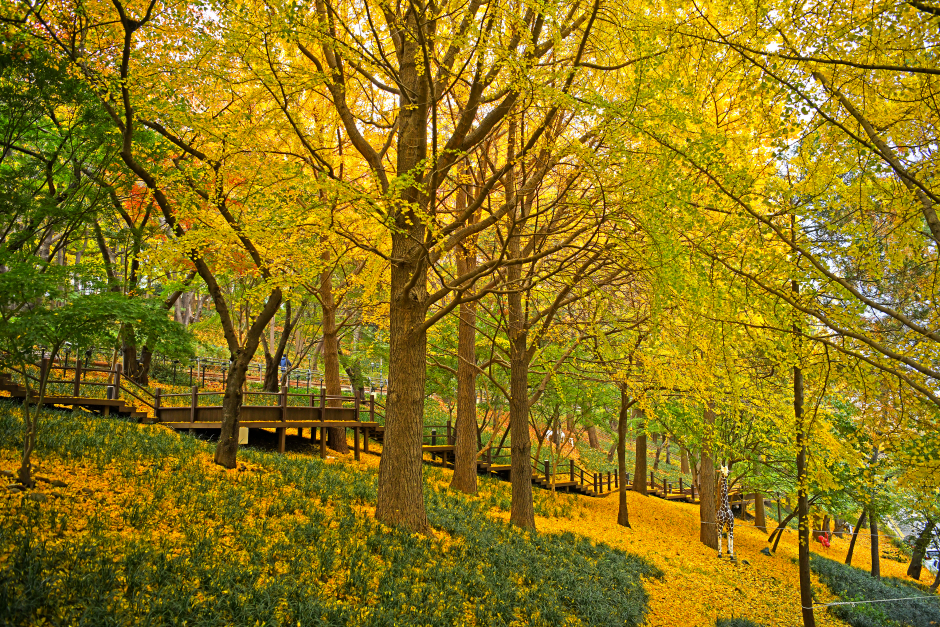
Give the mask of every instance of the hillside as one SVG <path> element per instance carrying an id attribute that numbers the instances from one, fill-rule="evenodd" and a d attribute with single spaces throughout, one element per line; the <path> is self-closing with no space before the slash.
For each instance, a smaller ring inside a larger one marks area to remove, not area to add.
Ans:
<path id="1" fill-rule="evenodd" d="M 508 526 L 509 484 L 485 478 L 477 499 L 455 495 L 446 488 L 450 471 L 426 465 L 426 496 L 434 537 L 415 536 L 382 525 L 373 519 L 378 455 L 335 457 L 324 462 L 298 451 L 283 455 L 245 448 L 237 471 L 225 471 L 212 464 L 209 444 L 168 430 L 79 414 L 48 412 L 37 474 L 49 480 L 27 494 L 6 490 L 0 500 L 0 622 L 7 624 L 82 624 L 455 625 L 714 625 L 719 618 L 746 618 L 765 625 L 799 625 L 795 532 L 786 534 L 775 557 L 762 556 L 766 536 L 741 522 L 734 533 L 740 564 L 720 560 L 698 541 L 697 507 L 629 494 L 633 530 L 616 526 L 616 497 L 594 499 L 536 491 L 539 533 L 523 533 Z M 13 406 L 0 404 L 0 470 L 11 471 L 18 462 L 19 423 Z M 905 564 L 883 559 L 883 575 L 903 577 Z M 842 559 L 847 541 L 837 540 L 822 555 Z M 867 538 L 856 550 L 855 565 L 868 567 Z M 818 611 L 818 625 L 845 624 L 823 611 Z M 816 581 L 819 603 L 836 598 Z"/>

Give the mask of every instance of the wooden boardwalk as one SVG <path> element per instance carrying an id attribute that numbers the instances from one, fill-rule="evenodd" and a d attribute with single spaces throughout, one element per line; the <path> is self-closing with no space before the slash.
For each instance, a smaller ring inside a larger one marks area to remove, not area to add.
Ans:
<path id="1" fill-rule="evenodd" d="M 115 415 L 150 424 L 161 424 L 176 430 L 220 430 L 222 420 L 221 393 L 200 391 L 196 386 L 185 394 L 164 394 L 159 388 L 154 392 L 123 378 L 120 364 L 113 370 L 98 368 L 82 368 L 80 361 L 75 366 L 51 365 L 44 360 L 42 368 L 52 368 L 43 405 L 78 407 L 106 416 Z M 355 459 L 360 459 L 360 452 L 369 452 L 369 440 L 383 442 L 385 428 L 377 419 L 375 396 L 361 398 L 358 392 L 349 395 L 329 396 L 322 390 L 312 394 L 290 393 L 286 387 L 279 392 L 244 392 L 239 424 L 242 429 L 275 429 L 279 452 L 285 452 L 287 429 L 296 429 L 301 438 L 308 428 L 311 441 L 318 440 L 321 458 L 326 456 L 326 429 L 339 428 L 353 432 L 353 450 Z M 582 469 L 572 460 L 560 463 L 554 469 L 548 460 L 538 461 L 533 458 L 532 483 L 538 487 L 595 497 L 604 497 L 618 491 L 621 483 L 616 473 L 599 473 Z M 422 448 L 429 462 L 453 466 L 455 432 L 449 420 L 446 425 L 427 425 L 423 437 Z M 697 503 L 698 499 L 694 486 L 686 486 L 681 478 L 677 485 L 659 479 L 651 472 L 649 478 L 644 477 L 649 495 L 670 500 Z M 489 447 L 477 459 L 477 472 L 508 479 L 511 469 L 509 464 L 499 463 L 501 448 Z M 27 389 L 8 375 L 0 373 L 0 389 L 16 399 L 26 399 Z M 738 493 L 730 495 L 739 506 L 747 503 Z M 626 474 L 626 487 L 633 490 L 633 483 Z M 34 392 L 29 399 L 35 403 L 37 399 Z"/>

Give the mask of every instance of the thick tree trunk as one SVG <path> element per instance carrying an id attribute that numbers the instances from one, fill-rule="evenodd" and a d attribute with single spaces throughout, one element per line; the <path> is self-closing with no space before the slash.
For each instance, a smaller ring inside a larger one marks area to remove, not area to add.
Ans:
<path id="1" fill-rule="evenodd" d="M 706 445 L 702 451 L 700 471 L 700 541 L 707 546 L 716 550 L 719 550 L 719 534 L 717 526 L 716 489 L 716 476 L 714 462 L 711 456 L 710 446 Z M 704 410 L 704 418 L 707 430 L 711 431 L 715 422 L 715 416 L 713 410 L 709 407 Z"/>
<path id="2" fill-rule="evenodd" d="M 595 425 L 588 426 L 587 433 L 589 442 L 589 446 L 594 450 L 599 450 L 600 448 L 597 430 Z"/>
<path id="3" fill-rule="evenodd" d="M 619 495 L 618 524 L 627 527 L 631 527 L 629 520 L 629 515 L 626 491 L 626 465 L 625 444 L 627 432 L 628 414 L 631 403 L 626 391 L 622 388 L 620 391 L 621 399 L 618 423 L 618 444 L 617 448 L 619 483 Z"/>
<path id="4" fill-rule="evenodd" d="M 928 518 L 924 528 L 919 535 L 914 547 L 911 562 L 907 570 L 907 575 L 916 580 L 919 580 L 921 575 L 924 556 L 933 536 L 933 533 L 936 527 L 936 521 Z"/>
<path id="5" fill-rule="evenodd" d="M 246 333 L 243 346 L 237 349 L 232 356 L 232 365 L 227 374 L 222 406 L 222 420 L 219 438 L 214 457 L 215 463 L 227 468 L 234 468 L 237 462 L 239 423 L 240 410 L 243 402 L 242 391 L 248 367 L 259 345 L 261 336 L 267 324 L 281 305 L 282 295 L 280 289 L 275 289 L 269 296 L 262 311 Z M 226 336 L 233 339 L 237 336 L 229 318 L 223 317 L 228 323 L 224 329 Z M 220 291 L 214 296 L 220 300 L 224 298 Z M 230 346 L 236 341 L 232 339 Z"/>
<path id="6" fill-rule="evenodd" d="M 389 374 L 383 454 L 380 461 L 376 518 L 383 523 L 404 527 L 412 531 L 425 532 L 429 529 L 423 495 L 422 438 L 425 393 L 427 336 L 423 326 L 426 316 L 426 273 L 413 242 L 424 240 L 424 229 L 407 228 L 401 224 L 403 232 L 392 234 L 392 255 L 393 259 L 414 259 L 412 263 L 394 263 L 391 268 L 391 296 L 389 316 Z M 412 287 L 413 272 L 420 275 Z"/>
<path id="7" fill-rule="evenodd" d="M 521 293 L 514 291 L 508 295 L 509 308 L 510 362 L 510 400 L 509 404 L 511 439 L 511 480 L 512 492 L 510 522 L 520 527 L 531 528 L 535 527 L 531 479 L 532 475 L 531 460 L 531 448 L 528 415 L 528 375 L 527 332 L 524 326 Z M 519 279 L 518 264 L 509 268 L 507 272 L 511 282 Z"/>
<path id="8" fill-rule="evenodd" d="M 938 572 L 933 583 L 931 584 L 930 589 L 932 592 L 936 592 L 938 590 L 938 586 L 940 586 L 940 569 L 938 569 Z"/>
<path id="9" fill-rule="evenodd" d="M 641 419 L 637 426 L 638 432 L 635 443 L 635 458 L 634 477 L 632 489 L 636 492 L 648 496 L 647 479 L 647 436 L 645 432 L 645 422 L 643 409 L 634 409 L 634 417 Z"/>
<path id="10" fill-rule="evenodd" d="M 845 565 L 851 565 L 851 563 L 857 539 L 861 529 L 865 524 L 867 516 L 867 510 L 863 509 L 859 519 L 854 529 L 845 561 Z"/>
<path id="11" fill-rule="evenodd" d="M 876 579 L 880 578 L 880 554 L 879 539 L 878 520 L 877 515 L 873 512 L 869 512 L 869 521 L 871 537 L 870 539 L 871 553 L 871 576 Z"/>
<path id="12" fill-rule="evenodd" d="M 325 270 L 321 273 L 319 291 L 322 317 L 321 321 L 322 335 L 321 343 L 324 360 L 324 383 L 327 396 L 340 397 L 342 393 L 339 356 L 338 331 L 336 320 L 336 306 L 332 289 L 332 271 Z M 330 449 L 342 454 L 348 453 L 349 449 L 346 434 L 346 429 L 342 427 L 329 427 L 327 431 L 327 444 Z M 329 400 L 328 407 L 341 407 L 343 402 L 339 400 Z"/>
<path id="13" fill-rule="evenodd" d="M 389 381 L 383 454 L 380 460 L 376 516 L 379 521 L 424 533 L 429 529 L 423 494 L 422 444 L 427 358 L 427 334 L 424 326 L 428 307 L 426 254 L 423 245 L 426 239 L 425 211 L 434 212 L 425 190 L 423 169 L 427 156 L 430 101 L 427 78 L 419 64 L 422 57 L 419 37 L 411 35 L 426 27 L 413 7 L 404 11 L 401 29 L 411 34 L 402 37 L 399 49 L 400 112 L 396 146 L 396 173 L 400 176 L 411 176 L 417 182 L 402 190 L 400 203 L 394 203 L 391 248 L 389 323 Z"/>
<path id="14" fill-rule="evenodd" d="M 455 462 L 453 478 L 450 487 L 468 494 L 477 494 L 477 444 L 476 383 L 477 375 L 475 342 L 476 336 L 476 302 L 471 302 L 460 304 L 458 328 L 457 401 L 455 433 Z M 475 256 L 472 251 L 463 250 L 458 253 L 457 260 L 458 274 L 462 275 L 476 267 Z M 458 199 L 458 206 L 463 196 L 461 192 Z"/>
<path id="15" fill-rule="evenodd" d="M 796 441 L 799 451 L 796 459 L 799 521 L 798 537 L 799 545 L 798 553 L 799 557 L 800 595 L 804 627 L 815 627 L 815 621 L 811 588 L 810 551 L 809 543 L 810 533 L 809 509 L 807 492 L 806 435 L 804 431 L 803 406 L 804 399 L 803 380 L 802 372 L 800 367 L 794 365 L 794 414 L 797 427 Z"/>
<path id="16" fill-rule="evenodd" d="M 762 531 L 766 533 L 766 521 L 764 497 L 761 493 L 754 493 L 755 501 L 755 526 Z"/>

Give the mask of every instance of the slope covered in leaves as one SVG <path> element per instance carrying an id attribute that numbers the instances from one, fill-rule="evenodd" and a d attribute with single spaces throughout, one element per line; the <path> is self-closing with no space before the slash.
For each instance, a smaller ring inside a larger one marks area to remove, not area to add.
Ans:
<path id="1" fill-rule="evenodd" d="M 325 463 L 305 455 L 284 455 L 245 450 L 238 470 L 226 471 L 212 465 L 208 444 L 164 430 L 82 415 L 47 413 L 38 475 L 65 484 L 57 487 L 48 482 L 26 495 L 6 491 L 0 502 L 0 621 L 6 624 L 169 625 L 458 625 L 639 625 L 643 619 L 647 597 L 641 579 L 660 574 L 643 559 L 570 533 L 554 534 L 522 532 L 489 518 L 486 501 L 465 499 L 430 486 L 425 494 L 436 535 L 429 537 L 386 527 L 373 520 L 377 473 L 369 464 Z M 14 407 L 0 405 L 0 468 L 15 467 L 20 428 Z"/>
<path id="2" fill-rule="evenodd" d="M 345 455 L 323 462 L 306 453 L 275 454 L 246 448 L 238 470 L 225 472 L 212 464 L 208 444 L 158 428 L 51 412 L 47 416 L 39 476 L 65 482 L 64 488 L 41 482 L 38 501 L 12 492 L 0 497 L 0 617 L 13 624 L 257 624 L 590 625 L 712 626 L 720 619 L 744 618 L 765 626 L 800 625 L 795 532 L 787 531 L 774 558 L 761 554 L 767 535 L 740 521 L 734 533 L 739 564 L 719 559 L 698 541 L 698 507 L 628 494 L 633 530 L 616 526 L 617 497 L 597 499 L 535 491 L 539 533 L 520 532 L 500 522 L 508 520 L 509 484 L 483 478 L 479 497 L 469 498 L 447 491 L 451 471 L 426 465 L 426 495 L 436 534 L 432 537 L 406 534 L 373 521 L 378 457 L 365 454 L 360 464 Z M 19 424 L 15 408 L 0 404 L 0 469 L 15 467 Z M 861 535 L 853 563 L 863 570 L 871 565 L 868 538 Z M 813 543 L 823 556 L 842 560 L 848 541 L 835 538 L 829 550 Z M 905 564 L 882 559 L 883 575 L 904 578 Z M 816 601 L 823 604 L 836 598 L 815 578 Z M 816 613 L 819 625 L 845 625 L 822 608 Z"/>

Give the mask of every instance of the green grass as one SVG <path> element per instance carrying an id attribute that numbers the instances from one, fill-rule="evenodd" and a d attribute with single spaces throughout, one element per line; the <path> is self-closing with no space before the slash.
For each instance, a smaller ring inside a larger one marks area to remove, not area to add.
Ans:
<path id="1" fill-rule="evenodd" d="M 940 625 L 940 597 L 895 579 L 874 579 L 865 571 L 813 554 L 810 567 L 841 601 L 878 601 L 886 599 L 905 599 L 911 597 L 923 597 L 924 601 L 912 600 L 877 603 L 862 603 L 855 605 L 834 605 L 829 608 L 830 612 L 853 627 L 927 627 Z"/>
<path id="2" fill-rule="evenodd" d="M 37 458 L 55 457 L 76 466 L 119 475 L 102 494 L 119 505 L 116 519 L 102 507 L 69 504 L 68 497 L 37 503 L 19 496 L 6 498 L 0 527 L 0 625 L 56 624 L 81 625 L 453 625 L 457 624 L 508 625 L 517 619 L 531 625 L 560 625 L 574 618 L 595 626 L 642 624 L 647 602 L 641 578 L 662 576 L 655 567 L 637 556 L 569 534 L 555 535 L 521 531 L 486 516 L 493 502 L 506 496 L 501 489 L 485 489 L 481 498 L 469 499 L 444 489 L 425 488 L 425 499 L 435 538 L 383 526 L 359 510 L 376 502 L 376 472 L 342 464 L 326 464 L 317 459 L 244 449 L 239 457 L 259 471 L 220 473 L 199 460 L 210 444 L 157 427 L 144 429 L 120 421 L 47 412 Z M 0 448 L 10 451 L 19 445 L 21 428 L 15 408 L 0 402 Z M 84 518 L 85 532 L 74 532 L 78 516 Z"/>

